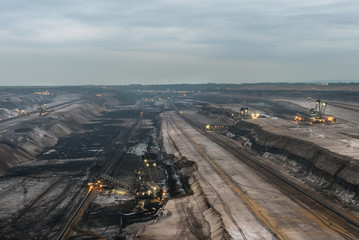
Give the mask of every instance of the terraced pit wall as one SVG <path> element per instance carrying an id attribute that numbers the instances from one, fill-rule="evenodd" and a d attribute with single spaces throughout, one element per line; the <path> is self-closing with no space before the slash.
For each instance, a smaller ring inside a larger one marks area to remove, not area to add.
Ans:
<path id="1" fill-rule="evenodd" d="M 236 139 L 247 139 L 250 143 L 252 149 L 261 154 L 270 154 L 278 157 L 282 163 L 286 165 L 288 169 L 296 169 L 296 175 L 299 174 L 305 178 L 306 182 L 320 190 L 325 191 L 326 193 L 339 199 L 345 203 L 359 205 L 359 164 L 352 158 L 335 153 L 306 141 L 286 136 L 274 134 L 264 130 L 259 126 L 245 121 L 241 121 L 229 130 L 236 135 Z"/>
<path id="2" fill-rule="evenodd" d="M 44 151 L 44 149 L 54 146 L 57 142 L 59 138 L 63 137 L 72 133 L 83 131 L 82 123 L 83 124 L 100 115 L 102 111 L 110 108 L 118 103 L 118 101 L 112 98 L 102 98 L 80 103 L 78 103 L 65 110 L 48 114 L 47 116 L 39 117 L 23 122 L 19 125 L 13 126 L 0 135 L 0 176 L 3 176 L 7 170 L 24 162 L 33 158 L 37 155 Z"/>

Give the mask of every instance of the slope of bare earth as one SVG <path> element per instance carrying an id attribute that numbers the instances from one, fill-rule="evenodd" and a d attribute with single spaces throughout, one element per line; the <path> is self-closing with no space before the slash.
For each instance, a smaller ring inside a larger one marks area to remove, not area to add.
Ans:
<path id="1" fill-rule="evenodd" d="M 193 195 L 181 198 L 169 200 L 159 214 L 158 220 L 150 225 L 144 227 L 137 235 L 136 239 L 164 239 L 210 239 L 210 226 L 205 218 L 205 214 L 210 215 L 212 210 L 207 207 L 202 194 L 203 194 L 197 183 L 193 183 L 192 190 L 195 191 Z M 220 223 L 220 218 L 215 221 Z"/>
<path id="2" fill-rule="evenodd" d="M 281 126 L 275 128 L 281 133 L 310 141 L 324 148 L 329 149 L 334 152 L 351 157 L 359 161 L 359 103 L 351 102 L 352 103 L 334 102 L 328 102 L 326 113 L 336 117 L 338 123 L 330 125 L 314 125 L 312 126 L 297 124 L 293 121 L 283 121 L 278 120 L 274 121 L 269 121 L 265 120 L 259 121 L 253 121 L 267 130 L 272 131 L 276 131 L 270 126 L 278 122 Z M 282 99 L 279 101 L 289 102 L 303 107 L 307 109 L 311 108 L 315 106 L 314 100 L 310 101 L 286 99 Z"/>
<path id="3" fill-rule="evenodd" d="M 359 166 L 358 162 L 359 158 L 359 126 L 357 120 L 359 118 L 358 111 L 359 104 L 354 102 L 348 103 L 328 102 L 327 113 L 334 115 L 337 119 L 337 123 L 329 125 L 321 124 L 308 125 L 296 123 L 294 120 L 279 118 L 268 118 L 252 119 L 239 122 L 231 131 L 245 144 L 249 144 L 269 160 L 278 164 L 278 167 L 283 166 L 290 172 L 294 173 L 298 176 L 303 176 L 309 184 L 313 184 L 314 187 L 339 200 L 348 207 L 355 209 L 358 204 L 359 198 L 357 194 L 359 187 L 359 176 L 358 172 Z M 309 108 L 315 105 L 314 101 L 307 101 L 278 99 L 275 101 L 285 102 L 289 103 L 288 107 L 295 108 L 303 107 L 304 111 Z M 236 109 L 234 103 L 232 109 Z"/>
<path id="4" fill-rule="evenodd" d="M 63 108 L 48 113 L 44 116 L 31 115 L 30 117 L 18 117 L 10 121 L 0 122 L 0 155 L 1 159 L 0 164 L 0 176 L 4 174 L 6 170 L 32 158 L 43 151 L 47 147 L 54 146 L 60 137 L 76 132 L 83 131 L 82 124 L 99 115 L 102 110 L 104 110 L 102 101 L 107 101 L 95 99 L 91 101 L 77 102 Z M 108 99 L 108 104 L 115 105 L 117 101 L 113 99 Z"/>
<path id="5" fill-rule="evenodd" d="M 338 123 L 330 125 L 316 125 L 310 126 L 303 124 L 299 124 L 294 121 L 290 121 L 281 119 L 274 119 L 262 118 L 264 119 L 246 120 L 248 122 L 260 126 L 265 130 L 272 133 L 297 138 L 306 141 L 308 141 L 321 147 L 342 155 L 350 157 L 356 160 L 359 160 L 359 128 L 350 126 L 350 125 L 342 123 Z"/>
<path id="6" fill-rule="evenodd" d="M 342 238 L 327 228 L 309 214 L 305 207 L 294 202 L 256 174 L 246 166 L 237 161 L 234 157 L 199 133 L 172 112 L 164 114 L 162 127 L 163 141 L 167 152 L 184 156 L 197 163 L 198 169 L 193 175 L 202 191 L 204 198 L 208 200 L 208 204 L 213 212 L 218 213 L 221 221 L 213 226 L 223 224 L 225 231 L 234 239 L 270 239 L 275 238 L 272 231 L 282 238 L 295 239 L 340 239 Z M 172 224 L 166 230 L 168 236 L 175 236 L 183 224 L 179 215 L 172 218 Z M 175 215 L 178 213 L 176 204 L 192 204 L 191 201 L 176 201 L 165 207 Z M 161 224 L 159 219 L 159 223 L 146 227 L 142 235 L 161 234 L 160 228 L 155 231 L 154 227 Z M 213 168 L 209 161 L 215 162 L 231 179 L 225 180 L 220 173 Z M 212 215 L 203 214 L 209 225 L 212 233 Z M 254 215 L 252 211 L 260 211 L 261 221 Z M 218 239 L 225 238 L 218 235 Z M 249 202 L 251 210 L 247 207 Z M 239 195 L 238 191 L 244 193 Z"/>
<path id="7" fill-rule="evenodd" d="M 18 114 L 15 110 L 24 110 L 28 112 L 33 111 L 34 111 L 39 104 L 47 103 L 51 101 L 52 97 L 52 96 L 37 95 L 32 93 L 30 94 L 23 94 L 5 93 L 1 93 L 0 91 L 0 120 L 9 118 L 14 117 Z"/>
<path id="8" fill-rule="evenodd" d="M 64 225 L 73 213 L 73 209 L 81 202 L 87 191 L 87 183 L 99 170 L 99 166 L 105 159 L 102 154 L 105 150 L 109 154 L 119 146 L 121 146 L 124 139 L 135 119 L 127 118 L 131 111 L 121 111 L 120 106 L 100 113 L 94 111 L 96 117 L 91 116 L 92 111 L 86 113 L 86 111 L 97 108 L 103 100 L 99 100 L 94 103 L 88 102 L 84 104 L 78 103 L 64 108 L 45 117 L 39 117 L 32 119 L 23 119 L 29 125 L 44 124 L 47 120 L 49 128 L 41 129 L 48 135 L 52 126 L 56 126 L 66 128 L 70 123 L 77 127 L 77 123 L 86 122 L 79 127 L 69 128 L 71 135 L 58 139 L 56 145 L 48 148 L 32 160 L 26 161 L 7 171 L 5 176 L 0 178 L 0 233 L 1 239 L 55 239 L 60 233 Z M 110 232 L 105 227 L 103 231 Z M 117 101 L 109 100 L 112 104 Z M 136 116 L 140 115 L 137 110 Z M 119 216 L 118 212 L 114 213 Z M 118 227 L 114 231 L 118 231 Z"/>

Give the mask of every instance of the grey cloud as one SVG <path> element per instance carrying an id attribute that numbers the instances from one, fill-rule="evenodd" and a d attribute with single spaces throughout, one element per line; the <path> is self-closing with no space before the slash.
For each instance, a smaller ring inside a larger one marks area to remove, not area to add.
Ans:
<path id="1" fill-rule="evenodd" d="M 85 51 L 93 51 L 93 58 L 103 58 L 110 66 L 112 59 L 106 54 L 110 53 L 120 58 L 129 52 L 136 53 L 137 69 L 144 69 L 149 60 L 142 60 L 141 56 L 164 54 L 169 59 L 161 61 L 163 65 L 182 76 L 204 76 L 223 75 L 223 69 L 230 71 L 227 76 L 234 76 L 239 73 L 235 70 L 253 62 L 261 63 L 266 61 L 266 66 L 259 64 L 258 67 L 274 75 L 275 70 L 282 64 L 283 68 L 294 70 L 288 64 L 293 63 L 308 69 L 312 66 L 323 66 L 322 61 L 330 58 L 343 61 L 349 59 L 357 60 L 359 45 L 359 19 L 356 15 L 359 11 L 359 2 L 355 0 L 321 0 L 313 1 L 291 0 L 279 0 L 269 1 L 265 0 L 217 1 L 205 0 L 193 1 L 182 0 L 174 1 L 120 1 L 110 0 L 106 1 L 84 0 L 43 1 L 39 0 L 7 0 L 1 2 L 0 15 L 0 60 L 6 62 L 5 57 L 20 58 L 19 51 L 39 59 L 32 64 L 39 65 L 51 56 L 56 59 L 64 56 L 67 61 L 45 63 L 51 69 L 63 69 L 58 73 L 65 72 L 67 62 L 80 65 L 81 60 L 73 60 L 73 55 L 85 60 Z M 195 61 L 198 67 L 190 66 L 179 60 L 183 56 Z M 214 71 L 219 60 L 230 65 L 231 70 L 223 66 L 218 68 L 218 74 Z M 181 74 L 167 63 L 171 63 L 189 74 Z M 16 77 L 15 73 L 4 70 L 3 77 Z M 343 78 L 355 78 L 355 73 L 347 68 L 349 75 Z M 200 73 L 205 70 L 202 66 L 212 67 L 210 73 Z M 165 67 L 155 66 L 153 68 L 163 72 Z M 323 71 L 324 67 L 317 67 L 318 71 Z M 92 66 L 85 62 L 83 66 Z M 80 73 L 73 69 L 68 73 L 75 72 Z M 245 71 L 249 77 L 251 72 Z M 108 70 L 103 72 L 118 72 Z M 321 73 L 324 78 L 327 73 Z M 12 68 L 17 67 L 13 62 Z M 24 68 L 26 62 L 22 62 Z M 134 74 L 128 71 L 128 75 Z"/>

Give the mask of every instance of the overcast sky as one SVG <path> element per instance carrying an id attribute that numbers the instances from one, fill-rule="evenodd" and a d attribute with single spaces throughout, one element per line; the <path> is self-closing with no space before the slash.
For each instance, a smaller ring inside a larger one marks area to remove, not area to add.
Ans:
<path id="1" fill-rule="evenodd" d="M 0 0 L 0 85 L 72 85 L 95 84 L 122 84 L 139 83 L 143 84 L 194 83 L 294 82 L 315 81 L 359 81 L 359 0 L 225 0 L 199 0 L 195 1 L 179 0 L 156 1 L 148 0 L 129 1 L 113 0 Z"/>

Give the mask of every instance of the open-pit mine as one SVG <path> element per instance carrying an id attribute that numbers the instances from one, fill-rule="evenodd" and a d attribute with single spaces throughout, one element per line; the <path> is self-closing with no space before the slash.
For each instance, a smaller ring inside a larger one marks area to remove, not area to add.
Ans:
<path id="1" fill-rule="evenodd" d="M 64 87 L 0 87 L 0 238 L 5 239 L 166 239 L 342 239 L 359 239 L 359 84 L 239 84 L 92 86 Z"/>

